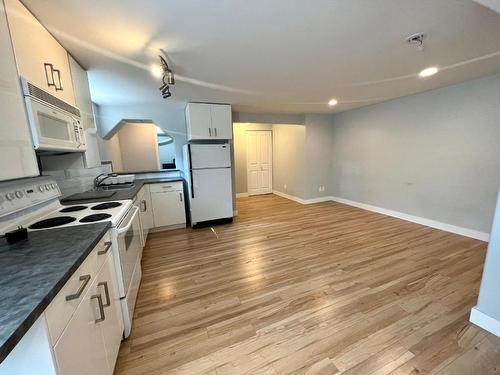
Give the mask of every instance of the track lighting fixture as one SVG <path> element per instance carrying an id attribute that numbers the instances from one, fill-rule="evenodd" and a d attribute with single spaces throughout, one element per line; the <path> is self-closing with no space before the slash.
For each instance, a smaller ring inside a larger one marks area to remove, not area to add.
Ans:
<path id="1" fill-rule="evenodd" d="M 159 56 L 160 60 L 160 66 L 156 65 L 153 66 L 151 71 L 154 76 L 159 78 L 162 77 L 163 85 L 158 89 L 161 91 L 163 99 L 166 99 L 171 96 L 170 89 L 170 85 L 175 85 L 175 79 L 173 71 L 169 67 L 167 61 L 161 56 Z"/>

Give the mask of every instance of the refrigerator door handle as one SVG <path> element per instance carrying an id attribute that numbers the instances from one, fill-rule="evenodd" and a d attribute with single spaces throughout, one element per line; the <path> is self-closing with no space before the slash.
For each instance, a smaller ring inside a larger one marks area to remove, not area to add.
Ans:
<path id="1" fill-rule="evenodd" d="M 187 148 L 188 148 L 189 166 L 190 183 L 191 189 L 191 197 L 194 198 L 194 193 L 193 174 L 192 163 L 191 148 L 191 144 L 188 144 Z"/>

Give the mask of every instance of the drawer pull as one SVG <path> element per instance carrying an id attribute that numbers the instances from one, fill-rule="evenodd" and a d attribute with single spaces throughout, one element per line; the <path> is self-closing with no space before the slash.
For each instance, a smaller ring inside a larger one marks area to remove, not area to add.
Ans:
<path id="1" fill-rule="evenodd" d="M 73 299 L 78 299 L 81 295 L 91 278 L 91 276 L 89 275 L 83 275 L 79 277 L 80 282 L 81 281 L 83 281 L 79 288 L 75 294 L 67 295 L 66 297 L 66 301 L 75 300 Z"/>
<path id="2" fill-rule="evenodd" d="M 108 251 L 112 244 L 112 242 L 108 241 L 104 243 L 105 247 L 104 250 L 98 251 L 97 255 L 105 255 Z"/>
<path id="3" fill-rule="evenodd" d="M 107 282 L 100 282 L 96 285 L 101 286 L 105 287 L 104 288 L 106 300 L 106 303 L 102 305 L 104 306 L 102 307 L 109 307 L 110 305 L 110 298 L 108 286 Z"/>
<path id="4" fill-rule="evenodd" d="M 106 317 L 105 318 L 104 307 L 102 302 L 102 298 L 100 294 L 96 294 L 91 296 L 91 299 L 97 299 L 98 301 L 100 316 L 98 319 L 95 319 L 95 323 L 98 323 L 104 321 Z"/>
<path id="5" fill-rule="evenodd" d="M 162 186 L 163 189 L 172 188 L 172 186 L 170 185 L 168 186 Z"/>

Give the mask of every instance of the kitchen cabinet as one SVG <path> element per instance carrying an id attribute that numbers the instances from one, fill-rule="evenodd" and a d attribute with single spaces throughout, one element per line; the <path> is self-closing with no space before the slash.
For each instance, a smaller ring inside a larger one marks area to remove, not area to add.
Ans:
<path id="1" fill-rule="evenodd" d="M 2 122 L 0 126 L 0 180 L 6 180 L 39 175 L 38 166 L 34 150 L 25 110 L 11 42 L 9 34 L 5 9 L 1 0 L 0 1 L 0 110 L 2 118 Z"/>
<path id="2" fill-rule="evenodd" d="M 188 140 L 205 140 L 232 139 L 232 123 L 231 106 L 223 104 L 193 103 L 188 103 L 185 111 L 187 128 Z"/>
<path id="3" fill-rule="evenodd" d="M 71 55 L 69 55 L 69 61 L 74 91 L 75 102 L 81 113 L 81 124 L 84 130 L 86 142 L 86 150 L 83 156 L 86 169 L 101 166 L 101 160 L 99 152 L 97 130 L 95 125 L 95 121 L 92 102 L 87 73 Z"/>
<path id="4" fill-rule="evenodd" d="M 59 375 L 97 374 L 112 375 L 123 331 L 123 325 L 113 260 L 111 252 L 109 252 L 106 260 L 100 271 L 84 295 L 81 302 L 72 317 L 53 349 Z"/>
<path id="5" fill-rule="evenodd" d="M 153 228 L 154 224 L 152 208 L 151 197 L 149 185 L 144 185 L 141 189 L 138 194 L 138 202 L 140 210 L 140 218 L 143 231 L 143 239 L 145 244 L 149 230 Z"/>
<path id="6" fill-rule="evenodd" d="M 185 225 L 186 221 L 183 188 L 182 182 L 174 182 L 170 183 L 153 184 L 150 186 L 151 196 L 151 201 L 153 209 L 153 215 L 154 225 L 157 229 L 158 227 Z"/>
<path id="7" fill-rule="evenodd" d="M 25 78 L 34 85 L 71 105 L 76 106 L 67 51 L 59 43 L 19 0 L 4 0 L 7 13 L 8 22 L 19 75 Z"/>

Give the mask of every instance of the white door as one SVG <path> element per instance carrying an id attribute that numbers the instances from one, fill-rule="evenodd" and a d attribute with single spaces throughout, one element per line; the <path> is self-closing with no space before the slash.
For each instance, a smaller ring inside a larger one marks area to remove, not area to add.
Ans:
<path id="1" fill-rule="evenodd" d="M 211 116 L 212 138 L 217 139 L 232 139 L 232 122 L 231 105 L 223 105 L 211 104 Z"/>
<path id="2" fill-rule="evenodd" d="M 249 195 L 265 194 L 272 193 L 272 135 L 271 131 L 247 131 L 247 188 Z"/>
<path id="3" fill-rule="evenodd" d="M 186 223 L 184 200 L 182 191 L 166 191 L 168 192 L 155 193 L 151 193 L 151 197 L 153 210 L 154 224 L 155 227 L 160 227 L 172 225 L 182 224 Z"/>

